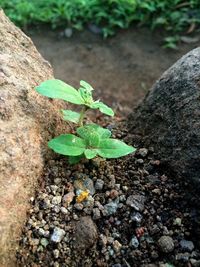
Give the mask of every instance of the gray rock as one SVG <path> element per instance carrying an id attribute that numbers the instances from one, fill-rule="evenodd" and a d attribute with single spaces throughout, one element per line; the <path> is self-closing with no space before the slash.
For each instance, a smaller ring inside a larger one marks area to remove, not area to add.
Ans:
<path id="1" fill-rule="evenodd" d="M 104 185 L 104 181 L 101 179 L 97 179 L 95 185 L 95 189 L 98 190 L 102 190 Z"/>
<path id="2" fill-rule="evenodd" d="M 41 238 L 40 242 L 43 247 L 46 247 L 49 243 L 49 241 L 45 238 Z"/>
<path id="3" fill-rule="evenodd" d="M 58 249 L 57 249 L 53 250 L 54 259 L 55 257 L 56 259 L 60 257 L 59 256 L 60 253 Z"/>
<path id="4" fill-rule="evenodd" d="M 82 210 L 84 206 L 83 205 L 82 203 L 75 203 L 74 206 L 74 208 L 78 210 Z"/>
<path id="5" fill-rule="evenodd" d="M 86 179 L 85 179 L 83 184 L 85 188 L 89 190 L 90 194 L 93 195 L 95 194 L 95 189 L 93 180 L 89 178 L 88 178 Z"/>
<path id="6" fill-rule="evenodd" d="M 134 248 L 135 249 L 139 247 L 139 242 L 136 236 L 134 236 L 131 238 L 130 245 L 130 246 Z"/>
<path id="7" fill-rule="evenodd" d="M 82 252 L 86 249 L 87 249 L 91 247 L 96 243 L 97 239 L 97 229 L 95 224 L 89 215 L 84 217 L 81 217 L 80 221 L 77 222 L 75 226 L 75 230 L 74 239 L 75 237 L 74 246 L 75 248 Z"/>
<path id="8" fill-rule="evenodd" d="M 189 261 L 190 256 L 191 255 L 187 252 L 183 253 L 178 253 L 175 258 L 176 258 L 177 261 L 185 262 L 185 263 Z"/>
<path id="9" fill-rule="evenodd" d="M 101 218 L 100 210 L 97 208 L 93 208 L 93 219 L 96 220 Z"/>
<path id="10" fill-rule="evenodd" d="M 169 253 L 173 251 L 174 249 L 174 243 L 173 239 L 169 236 L 162 236 L 158 241 L 158 245 L 161 251 L 165 253 Z"/>
<path id="11" fill-rule="evenodd" d="M 126 203 L 127 205 L 132 207 L 137 211 L 142 211 L 144 210 L 144 206 L 145 198 L 143 195 L 130 195 L 127 199 Z"/>
<path id="12" fill-rule="evenodd" d="M 50 238 L 52 242 L 57 243 L 61 242 L 61 241 L 63 238 L 65 234 L 65 231 L 62 229 L 58 227 L 55 227 L 53 233 Z"/>
<path id="13" fill-rule="evenodd" d="M 145 148 L 141 148 L 137 151 L 137 155 L 142 156 L 140 157 L 145 158 L 146 157 L 148 153 L 148 149 Z"/>
<path id="14" fill-rule="evenodd" d="M 132 221 L 138 223 L 136 224 L 140 224 L 143 218 L 144 217 L 140 214 L 142 213 L 137 212 L 133 212 L 130 217 Z"/>
<path id="15" fill-rule="evenodd" d="M 182 251 L 191 252 L 193 251 L 194 247 L 194 245 L 192 241 L 185 240 L 181 240 L 180 242 L 180 246 L 182 250 Z"/>
<path id="16" fill-rule="evenodd" d="M 72 36 L 73 32 L 72 28 L 66 28 L 64 31 L 64 35 L 65 37 L 70 38 Z"/>
<path id="17" fill-rule="evenodd" d="M 116 201 L 112 201 L 107 204 L 105 205 L 104 206 L 103 214 L 106 216 L 109 216 L 117 212 L 118 207 L 118 203 Z"/>
<path id="18" fill-rule="evenodd" d="M 161 159 L 161 163 L 165 163 L 165 167 L 174 172 L 177 177 L 184 178 L 192 184 L 196 184 L 200 186 L 200 157 L 197 156 L 200 154 L 200 130 L 199 126 L 200 116 L 200 84 L 199 80 L 200 74 L 200 46 L 188 53 L 179 60 L 170 68 L 165 72 L 148 93 L 142 102 L 131 115 L 128 120 L 129 124 L 129 132 L 138 136 L 142 136 L 142 142 L 146 147 L 153 146 L 155 150 L 155 155 Z"/>

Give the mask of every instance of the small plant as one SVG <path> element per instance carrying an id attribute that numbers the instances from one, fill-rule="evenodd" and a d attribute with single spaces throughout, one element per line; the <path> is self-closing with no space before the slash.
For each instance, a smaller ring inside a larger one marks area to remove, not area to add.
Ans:
<path id="1" fill-rule="evenodd" d="M 78 163 L 81 158 L 91 159 L 97 156 L 100 156 L 104 158 L 117 158 L 131 153 L 135 151 L 134 147 L 130 146 L 119 140 L 111 138 L 111 131 L 96 124 L 84 124 L 84 120 L 86 113 L 89 109 L 99 109 L 99 111 L 109 116 L 114 116 L 113 110 L 102 102 L 98 100 L 94 102 L 92 95 L 93 87 L 84 81 L 80 81 L 80 88 L 77 90 L 71 86 L 61 81 L 61 80 L 54 79 L 52 80 L 48 80 L 40 84 L 36 89 L 37 92 L 50 98 L 61 99 L 74 104 L 82 106 L 80 113 L 69 110 L 61 110 L 63 117 L 63 119 L 74 123 L 78 125 L 76 131 L 77 135 L 69 134 L 63 134 L 55 138 L 48 142 L 48 146 L 57 153 L 64 155 L 69 156 L 69 162 L 72 164 Z"/>

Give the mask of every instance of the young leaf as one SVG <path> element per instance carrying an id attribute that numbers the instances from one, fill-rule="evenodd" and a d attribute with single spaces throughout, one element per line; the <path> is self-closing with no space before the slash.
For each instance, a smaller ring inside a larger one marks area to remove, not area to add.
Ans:
<path id="1" fill-rule="evenodd" d="M 100 138 L 102 139 L 109 138 L 111 135 L 111 131 L 96 124 L 87 124 L 86 126 L 93 131 L 97 132 Z"/>
<path id="2" fill-rule="evenodd" d="M 85 155 L 87 159 L 91 159 L 95 157 L 97 154 L 97 150 L 95 149 L 86 149 L 84 152 Z"/>
<path id="3" fill-rule="evenodd" d="M 134 147 L 130 146 L 119 140 L 113 139 L 102 139 L 99 144 L 98 151 L 98 153 L 101 157 L 106 158 L 116 158 L 127 155 L 135 151 L 136 150 Z"/>
<path id="4" fill-rule="evenodd" d="M 114 113 L 112 109 L 103 103 L 98 101 L 93 102 L 90 106 L 90 108 L 94 109 L 98 109 L 103 113 L 109 116 L 114 116 Z"/>
<path id="5" fill-rule="evenodd" d="M 48 146 L 52 149 L 57 153 L 64 155 L 71 156 L 78 156 L 82 154 L 83 154 L 84 151 L 86 146 L 84 140 L 72 134 L 68 134 L 64 135 L 61 135 L 55 138 L 48 142 Z"/>
<path id="6" fill-rule="evenodd" d="M 79 162 L 84 156 L 82 153 L 81 155 L 77 156 L 69 156 L 68 160 L 69 162 L 69 164 L 75 164 Z"/>
<path id="7" fill-rule="evenodd" d="M 61 99 L 69 102 L 75 104 L 84 104 L 84 101 L 81 96 L 79 92 L 75 89 L 69 85 L 65 83 L 60 80 L 54 79 L 50 80 L 48 80 L 42 83 L 38 86 L 36 87 L 36 91 L 41 94 L 48 97 L 52 98 Z"/>
<path id="8" fill-rule="evenodd" d="M 83 88 L 87 89 L 88 92 L 90 92 L 94 90 L 92 86 L 86 82 L 82 80 L 81 79 L 80 84 Z"/>
<path id="9" fill-rule="evenodd" d="M 63 119 L 74 123 L 78 123 L 80 118 L 80 113 L 75 112 L 70 110 L 61 110 L 63 115 Z"/>
<path id="10" fill-rule="evenodd" d="M 86 141 L 87 147 L 98 147 L 100 141 L 100 137 L 97 131 L 90 125 L 87 125 L 77 128 L 77 134 L 81 137 Z"/>

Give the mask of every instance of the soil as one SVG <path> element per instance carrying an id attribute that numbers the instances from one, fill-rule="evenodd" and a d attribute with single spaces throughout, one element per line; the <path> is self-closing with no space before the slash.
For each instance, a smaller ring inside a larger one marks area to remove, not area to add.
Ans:
<path id="1" fill-rule="evenodd" d="M 129 107 L 133 108 L 163 72 L 179 59 L 183 55 L 193 48 L 197 47 L 199 43 L 191 44 L 187 44 L 181 43 L 177 50 L 162 49 L 163 39 L 163 35 L 159 32 L 152 33 L 149 29 L 134 29 L 136 28 L 125 31 L 121 31 L 114 37 L 103 40 L 101 36 L 92 33 L 88 31 L 74 33 L 71 38 L 61 37 L 61 32 L 55 32 L 45 29 L 34 31 L 28 33 L 43 57 L 49 61 L 53 66 L 55 77 L 65 81 L 69 84 L 79 87 L 79 80 L 84 80 L 90 83 L 95 89 L 95 94 L 109 104 L 116 105 L 122 105 L 124 110 Z"/>
<path id="2" fill-rule="evenodd" d="M 145 267 L 200 266 L 199 221 L 200 217 L 198 201 L 198 195 L 191 193 L 187 183 L 176 179 L 163 171 L 158 160 L 154 156 L 154 148 L 137 148 L 136 153 L 120 159 L 110 160 L 102 160 L 98 158 L 90 161 L 84 161 L 74 166 L 69 166 L 66 159 L 55 154 L 55 159 L 47 162 L 41 181 L 41 185 L 36 194 L 30 200 L 31 206 L 23 232 L 17 254 L 18 265 L 22 267 L 44 267 L 49 266 L 58 267 L 77 266 L 90 267 L 94 266 L 105 267 Z M 152 34 L 145 29 L 122 31 L 115 37 L 105 40 L 87 31 L 80 33 L 74 33 L 71 38 L 61 38 L 59 33 L 49 31 L 43 32 L 34 32 L 30 35 L 37 47 L 44 57 L 50 61 L 54 68 L 56 77 L 78 87 L 79 80 L 83 79 L 92 84 L 96 91 L 96 95 L 114 107 L 117 111 L 117 117 L 113 120 L 98 118 L 101 125 L 112 129 L 113 137 L 123 139 L 127 143 L 136 145 L 127 130 L 124 115 L 132 109 L 144 95 L 147 90 L 162 73 L 183 54 L 196 46 L 182 45 L 178 51 L 163 50 L 160 45 L 162 38 L 159 33 Z"/>

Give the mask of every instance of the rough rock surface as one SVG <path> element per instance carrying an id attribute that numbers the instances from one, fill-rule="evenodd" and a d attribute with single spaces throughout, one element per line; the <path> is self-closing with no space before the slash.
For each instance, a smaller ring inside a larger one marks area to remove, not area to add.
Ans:
<path id="1" fill-rule="evenodd" d="M 196 48 L 184 56 L 179 60 L 169 69 L 164 73 L 149 92 L 143 101 L 130 116 L 129 124 L 130 132 L 143 138 L 145 146 L 153 146 L 157 155 L 165 165 L 178 175 L 197 182 L 200 186 L 200 98 L 200 48 Z"/>
<path id="2" fill-rule="evenodd" d="M 42 171 L 44 159 L 52 155 L 47 149 L 46 142 L 51 136 L 59 133 L 62 129 L 60 116 L 57 111 L 59 106 L 57 101 L 51 101 L 38 95 L 34 90 L 34 87 L 44 80 L 48 79 L 53 77 L 52 69 L 49 63 L 43 59 L 34 46 L 31 40 L 25 34 L 12 24 L 4 14 L 0 9 L 0 126 L 1 130 L 0 135 L 0 230 L 0 266 L 16 266 L 13 262 L 15 253 L 16 241 L 19 235 L 22 223 L 25 217 L 29 195 L 37 184 L 37 180 Z"/>

